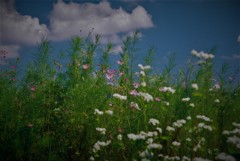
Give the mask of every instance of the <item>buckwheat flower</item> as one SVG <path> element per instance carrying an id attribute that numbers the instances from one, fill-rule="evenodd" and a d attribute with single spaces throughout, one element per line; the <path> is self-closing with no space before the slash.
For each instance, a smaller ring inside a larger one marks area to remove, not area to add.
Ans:
<path id="1" fill-rule="evenodd" d="M 231 161 L 236 161 L 236 159 L 232 156 L 225 153 L 221 153 L 219 154 L 214 158 L 218 160 Z"/>
<path id="2" fill-rule="evenodd" d="M 171 143 L 173 144 L 171 145 L 176 146 L 180 146 L 182 144 L 179 142 L 175 141 Z"/>
<path id="3" fill-rule="evenodd" d="M 134 82 L 133 84 L 134 88 L 138 88 L 139 87 L 139 83 L 138 82 Z"/>
<path id="4" fill-rule="evenodd" d="M 224 135 L 230 135 L 230 131 L 225 130 L 221 133 Z"/>
<path id="5" fill-rule="evenodd" d="M 93 152 L 95 153 L 101 149 L 101 147 L 108 146 L 111 142 L 111 140 L 109 140 L 105 142 L 97 141 L 94 145 Z"/>
<path id="6" fill-rule="evenodd" d="M 135 89 L 130 91 L 130 95 L 137 96 L 138 94 L 138 93 Z"/>
<path id="7" fill-rule="evenodd" d="M 173 127 L 178 127 L 179 128 L 183 126 L 186 122 L 183 118 L 182 120 L 177 120 L 177 121 L 173 123 Z"/>
<path id="8" fill-rule="evenodd" d="M 240 128 L 240 123 L 232 122 L 232 125 L 238 128 Z"/>
<path id="9" fill-rule="evenodd" d="M 120 72 L 119 75 L 120 76 L 124 75 L 124 72 Z"/>
<path id="10" fill-rule="evenodd" d="M 146 137 L 153 137 L 158 135 L 158 134 L 155 130 L 154 132 L 150 132 L 146 133 Z M 142 135 L 144 135 L 143 133 Z M 140 132 L 140 134 L 141 134 L 141 133 Z"/>
<path id="11" fill-rule="evenodd" d="M 196 157 L 192 160 L 195 161 L 210 161 L 212 160 L 205 159 L 200 157 Z"/>
<path id="12" fill-rule="evenodd" d="M 138 135 L 130 133 L 130 134 L 127 135 L 130 140 L 135 140 L 133 141 L 138 140 L 145 140 L 146 137 L 143 135 Z"/>
<path id="13" fill-rule="evenodd" d="M 96 128 L 96 130 L 100 132 L 100 134 L 105 135 L 106 129 L 104 128 L 98 128 L 100 127 Z"/>
<path id="14" fill-rule="evenodd" d="M 203 115 L 197 115 L 196 118 L 201 119 L 205 121 L 210 122 L 211 120 L 211 119 Z"/>
<path id="15" fill-rule="evenodd" d="M 104 112 L 109 115 L 113 115 L 113 111 L 112 110 L 108 110 Z"/>
<path id="16" fill-rule="evenodd" d="M 190 103 L 189 106 L 194 107 L 195 107 L 195 104 L 194 103 Z"/>
<path id="17" fill-rule="evenodd" d="M 162 129 L 159 127 L 157 127 L 156 130 L 161 134 L 162 133 Z"/>
<path id="18" fill-rule="evenodd" d="M 146 87 L 146 82 L 141 82 L 141 84 L 139 84 L 143 87 Z"/>
<path id="19" fill-rule="evenodd" d="M 166 101 L 162 102 L 167 106 L 171 105 L 170 104 L 170 103 Z"/>
<path id="20" fill-rule="evenodd" d="M 147 147 L 147 148 L 152 149 L 162 149 L 162 145 L 161 144 L 153 143 L 151 145 L 150 143 Z"/>
<path id="21" fill-rule="evenodd" d="M 198 53 L 194 48 L 191 52 L 191 53 L 193 56 L 197 56 L 198 58 L 199 54 Z"/>
<path id="22" fill-rule="evenodd" d="M 146 76 L 144 71 L 142 71 L 141 70 L 140 75 L 144 77 L 145 76 Z"/>
<path id="23" fill-rule="evenodd" d="M 95 159 L 92 155 L 90 158 L 91 161 L 94 161 Z"/>
<path id="24" fill-rule="evenodd" d="M 100 109 L 95 109 L 94 114 L 101 115 L 103 115 L 103 111 L 98 110 Z"/>
<path id="25" fill-rule="evenodd" d="M 198 90 L 199 89 L 198 84 L 194 83 L 190 85 L 192 86 L 191 87 L 196 90 Z"/>
<path id="26" fill-rule="evenodd" d="M 182 159 L 182 161 L 191 161 L 191 159 L 189 157 L 185 156 L 183 156 Z"/>
<path id="27" fill-rule="evenodd" d="M 215 101 L 213 102 L 220 103 L 219 99 L 215 99 Z"/>
<path id="28" fill-rule="evenodd" d="M 173 94 L 175 93 L 175 90 L 170 87 L 163 87 L 159 89 L 161 92 L 169 92 Z"/>
<path id="29" fill-rule="evenodd" d="M 240 149 L 240 138 L 234 135 L 235 136 L 229 137 L 227 138 L 227 142 L 232 144 L 236 146 L 236 147 Z"/>
<path id="30" fill-rule="evenodd" d="M 138 105 L 137 103 L 133 102 L 131 102 L 130 107 L 133 109 L 141 110 Z"/>
<path id="31" fill-rule="evenodd" d="M 90 66 L 88 65 L 90 64 L 84 64 L 83 67 L 83 69 L 87 70 Z"/>
<path id="32" fill-rule="evenodd" d="M 183 103 L 184 102 L 186 102 L 190 101 L 190 98 L 189 97 L 185 98 L 182 98 Z"/>
<path id="33" fill-rule="evenodd" d="M 122 139 L 122 135 L 120 134 L 118 134 L 117 139 L 121 141 Z"/>
<path id="34" fill-rule="evenodd" d="M 170 132 L 172 131 L 176 131 L 175 130 L 173 127 L 167 126 L 166 130 Z"/>
<path id="35" fill-rule="evenodd" d="M 140 152 L 139 151 L 139 155 L 141 158 L 152 157 L 155 155 L 153 153 L 148 151 L 148 149 L 144 150 L 146 151 Z"/>
<path id="36" fill-rule="evenodd" d="M 186 141 L 191 142 L 191 139 L 189 138 L 187 138 Z"/>
<path id="37" fill-rule="evenodd" d="M 151 66 L 148 65 L 144 66 L 142 64 L 138 64 L 138 67 L 142 70 L 146 70 L 151 69 Z"/>
<path id="38" fill-rule="evenodd" d="M 203 128 L 205 125 L 205 123 L 199 123 L 198 126 L 199 128 Z"/>
<path id="39" fill-rule="evenodd" d="M 146 142 L 148 144 L 154 143 L 153 142 L 153 138 L 148 138 Z"/>
<path id="40" fill-rule="evenodd" d="M 121 100 L 127 100 L 127 96 L 121 95 L 116 93 L 112 95 L 114 96 L 113 97 L 117 98 Z"/>
<path id="41" fill-rule="evenodd" d="M 159 122 L 157 119 L 151 118 L 148 123 L 153 125 L 154 126 L 155 126 L 160 123 Z"/>
<path id="42" fill-rule="evenodd" d="M 148 93 L 139 92 L 138 95 L 144 97 L 144 100 L 148 102 L 151 101 L 153 101 L 153 97 Z"/>
<path id="43" fill-rule="evenodd" d="M 191 120 L 191 116 L 189 116 L 185 119 L 190 120 Z"/>
<path id="44" fill-rule="evenodd" d="M 179 156 L 175 156 L 174 159 L 175 160 L 180 160 L 180 157 Z"/>

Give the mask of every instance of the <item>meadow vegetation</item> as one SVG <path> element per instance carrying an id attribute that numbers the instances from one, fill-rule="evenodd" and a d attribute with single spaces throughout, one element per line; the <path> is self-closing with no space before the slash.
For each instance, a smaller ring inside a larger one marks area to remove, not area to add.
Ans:
<path id="1" fill-rule="evenodd" d="M 135 46 L 137 42 L 137 32 L 132 36 L 127 37 L 123 42 L 122 51 L 116 64 L 117 68 L 111 66 L 109 56 L 113 50 L 110 43 L 102 47 L 100 41 L 100 36 L 96 35 L 93 39 L 85 39 L 77 36 L 72 39 L 71 47 L 67 53 L 69 61 L 65 62 L 60 59 L 51 60 L 51 43 L 47 40 L 43 40 L 39 47 L 37 59 L 30 64 L 22 80 L 16 79 L 18 73 L 15 64 L 0 70 L 0 157 L 7 161 L 85 161 L 89 160 L 116 161 L 147 161 L 168 160 L 195 161 L 222 160 L 231 161 L 240 159 L 240 86 L 238 80 L 228 76 L 225 65 L 217 75 L 213 68 L 214 53 L 199 52 L 195 50 L 190 51 L 191 55 L 191 60 L 184 69 L 179 69 L 179 73 L 171 74 L 174 67 L 174 61 L 170 59 L 163 72 L 154 72 L 151 66 L 151 58 L 153 51 L 149 51 L 144 62 L 139 62 L 138 68 L 134 67 Z M 96 64 L 93 60 L 94 56 L 99 48 L 102 49 L 100 61 Z M 1 51 L 1 56 L 4 60 L 7 55 L 6 51 Z"/>

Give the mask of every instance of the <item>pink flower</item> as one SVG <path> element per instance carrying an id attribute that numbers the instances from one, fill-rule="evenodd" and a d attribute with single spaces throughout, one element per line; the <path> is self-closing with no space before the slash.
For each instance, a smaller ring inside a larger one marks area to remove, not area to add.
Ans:
<path id="1" fill-rule="evenodd" d="M 32 128 L 33 126 L 32 122 L 31 124 L 30 122 L 28 125 L 27 123 L 27 127 Z"/>
<path id="2" fill-rule="evenodd" d="M 120 76 L 124 75 L 124 72 L 120 72 L 119 75 Z"/>
<path id="3" fill-rule="evenodd" d="M 106 74 L 106 78 L 109 80 L 112 80 L 114 78 L 116 71 L 117 70 L 108 70 Z"/>
<path id="4" fill-rule="evenodd" d="M 124 64 L 124 62 L 120 60 L 119 61 L 118 59 L 117 64 L 122 65 Z"/>
<path id="5" fill-rule="evenodd" d="M 88 65 L 90 64 L 84 64 L 83 67 L 83 69 L 87 70 L 90 66 Z"/>
<path id="6" fill-rule="evenodd" d="M 134 96 L 138 95 L 138 93 L 135 89 L 130 91 L 130 95 L 134 95 Z"/>
<path id="7" fill-rule="evenodd" d="M 31 86 L 30 89 L 32 91 L 36 91 L 36 86 Z"/>
<path id="8" fill-rule="evenodd" d="M 154 99 L 159 102 L 160 100 L 161 102 L 161 99 L 157 97 L 157 98 Z"/>
<path id="9" fill-rule="evenodd" d="M 138 82 L 134 82 L 133 84 L 134 88 L 138 88 L 139 87 L 139 83 Z"/>

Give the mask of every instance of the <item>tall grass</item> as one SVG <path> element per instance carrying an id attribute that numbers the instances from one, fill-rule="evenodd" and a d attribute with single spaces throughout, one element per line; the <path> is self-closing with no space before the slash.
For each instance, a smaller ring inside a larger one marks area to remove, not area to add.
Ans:
<path id="1" fill-rule="evenodd" d="M 179 69 L 179 73 L 171 73 L 175 66 L 174 58 L 170 57 L 164 71 L 160 73 L 155 73 L 150 66 L 153 49 L 150 50 L 145 59 L 144 65 L 139 64 L 136 71 L 134 66 L 137 38 L 137 31 L 133 37 L 127 37 L 123 44 L 123 51 L 119 56 L 119 60 L 117 64 L 117 69 L 110 65 L 110 57 L 112 47 L 110 43 L 103 47 L 100 44 L 100 38 L 98 34 L 91 40 L 91 35 L 86 39 L 79 37 L 73 38 L 70 49 L 67 54 L 69 59 L 67 63 L 60 60 L 54 60 L 50 57 L 51 53 L 51 43 L 47 40 L 43 40 L 39 47 L 37 59 L 30 65 L 24 77 L 20 80 L 15 80 L 17 73 L 14 67 L 6 70 L 1 70 L 0 84 L 0 157 L 5 160 L 38 161 L 93 160 L 107 160 L 111 161 L 126 160 L 225 160 L 239 160 L 240 150 L 240 98 L 240 88 L 239 84 L 232 86 L 226 76 L 226 69 L 224 65 L 221 72 L 217 77 L 213 69 L 212 54 L 192 52 L 193 56 L 185 69 Z M 94 63 L 93 58 L 95 53 L 102 54 L 99 64 Z M 210 56 L 208 59 L 200 56 Z M 100 48 L 103 53 L 98 53 Z M 198 59 L 202 62 L 197 63 Z"/>

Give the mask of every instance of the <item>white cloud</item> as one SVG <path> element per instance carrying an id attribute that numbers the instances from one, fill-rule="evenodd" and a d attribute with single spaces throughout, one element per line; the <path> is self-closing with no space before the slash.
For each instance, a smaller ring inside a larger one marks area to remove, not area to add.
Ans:
<path id="1" fill-rule="evenodd" d="M 13 1 L 4 1 L 0 0 L 1 19 L 0 23 L 1 29 L 1 43 L 8 44 L 28 45 L 32 45 L 36 44 L 36 42 L 40 40 L 42 35 L 46 35 L 48 34 L 48 30 L 46 25 L 42 24 L 39 23 L 39 19 L 26 15 L 27 16 L 22 15 L 16 11 L 13 5 Z"/>
<path id="2" fill-rule="evenodd" d="M 118 54 L 123 52 L 122 47 L 123 46 L 119 44 L 114 46 L 113 45 L 112 53 L 114 54 Z"/>
<path id="3" fill-rule="evenodd" d="M 237 41 L 240 43 L 240 36 L 239 34 Z"/>
<path id="4" fill-rule="evenodd" d="M 114 9 L 111 7 L 109 2 L 105 1 L 98 3 L 100 4 L 87 3 L 81 4 L 70 2 L 71 3 L 66 3 L 62 1 L 58 1 L 54 6 L 53 10 L 50 16 L 50 30 L 51 34 L 50 35 L 51 39 L 56 40 L 64 40 L 80 34 L 80 30 L 82 30 L 81 33 L 82 36 L 87 36 L 89 32 L 93 27 L 95 33 L 99 34 L 104 37 L 104 36 L 111 37 L 113 34 L 116 38 L 118 33 L 124 33 L 143 28 L 149 28 L 154 26 L 150 16 L 147 12 L 142 6 L 138 6 L 130 13 L 127 12 L 120 7 L 119 9 Z"/>

